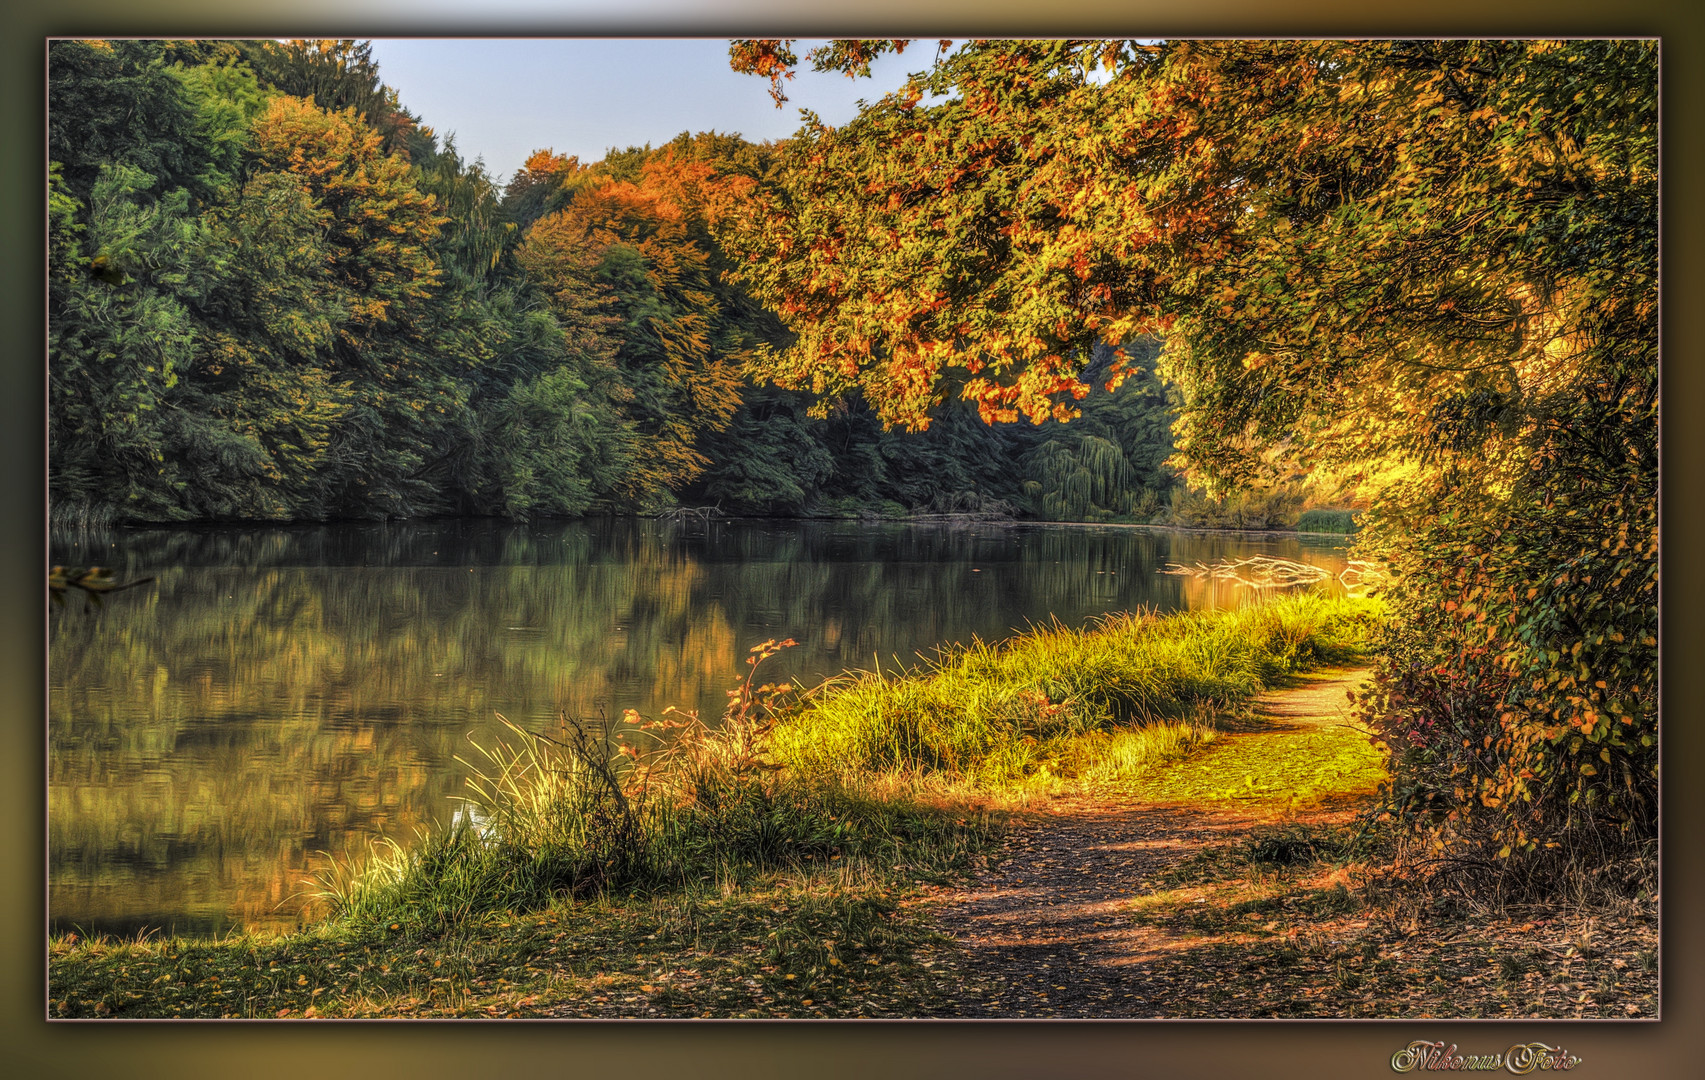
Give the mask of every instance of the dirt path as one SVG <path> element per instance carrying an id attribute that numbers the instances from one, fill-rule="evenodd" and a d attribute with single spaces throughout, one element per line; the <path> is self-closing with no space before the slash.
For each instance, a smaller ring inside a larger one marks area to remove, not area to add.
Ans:
<path id="1" fill-rule="evenodd" d="M 1233 840 L 1261 823 L 1338 818 L 1365 796 L 1372 779 L 1364 756 L 1344 752 L 1366 744 L 1346 723 L 1346 692 L 1363 681 L 1364 669 L 1321 673 L 1258 698 L 1254 719 L 1220 738 L 1202 753 L 1143 785 L 1058 798 L 1010 835 L 999 860 L 968 887 L 943 895 L 939 924 L 963 946 L 960 987 L 937 1015 L 967 1017 L 1141 1017 L 1167 1014 L 1165 989 L 1144 977 L 1149 963 L 1202 942 L 1135 922 L 1127 912 L 1134 899 L 1154 891 L 1159 874 L 1203 847 Z"/>

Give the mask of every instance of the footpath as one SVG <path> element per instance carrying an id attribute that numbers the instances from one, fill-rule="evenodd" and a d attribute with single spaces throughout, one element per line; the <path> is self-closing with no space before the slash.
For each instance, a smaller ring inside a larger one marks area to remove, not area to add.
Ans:
<path id="1" fill-rule="evenodd" d="M 1251 713 L 1197 755 L 1134 784 L 1054 798 L 1016 825 L 998 856 L 965 887 L 936 895 L 938 928 L 957 942 L 947 963 L 952 988 L 930 1015 L 971 1018 L 1654 1018 L 1659 1014 L 1656 898 L 1582 908 L 1557 905 L 1498 910 L 1469 896 L 1433 897 L 1460 907 L 1430 908 L 1382 894 L 1341 859 L 1359 811 L 1368 807 L 1384 772 L 1379 755 L 1349 720 L 1347 694 L 1366 677 L 1360 669 L 1319 672 L 1261 695 Z"/>
<path id="2" fill-rule="evenodd" d="M 1191 758 L 1144 782 L 1054 798 L 1014 828 L 993 864 L 966 887 L 940 895 L 939 924 L 962 947 L 961 987 L 937 1015 L 968 1017 L 1146 1017 L 1170 1015 L 1167 986 L 1149 977 L 1155 962 L 1203 945 L 1203 937 L 1134 918 L 1143 898 L 1166 890 L 1163 876 L 1197 852 L 1245 838 L 1262 825 L 1342 823 L 1369 797 L 1378 781 L 1377 759 L 1362 734 L 1349 726 L 1347 693 L 1365 678 L 1365 669 L 1322 672 L 1260 695 L 1251 716 Z"/>

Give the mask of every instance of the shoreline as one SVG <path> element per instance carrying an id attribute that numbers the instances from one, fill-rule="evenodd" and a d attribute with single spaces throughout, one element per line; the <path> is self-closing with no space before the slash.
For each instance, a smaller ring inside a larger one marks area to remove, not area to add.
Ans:
<path id="1" fill-rule="evenodd" d="M 1054 521 L 971 514 L 919 514 L 902 517 L 860 516 L 719 515 L 696 519 L 699 524 L 738 522 L 788 522 L 828 524 L 986 526 L 1008 528 L 1056 527 L 1129 529 L 1193 534 L 1256 537 L 1321 537 L 1354 540 L 1359 533 L 1319 532 L 1289 528 L 1243 529 L 1132 522 L 1098 522 Z M 496 525 L 519 526 L 611 520 L 656 521 L 682 525 L 687 522 L 667 522 L 667 515 L 639 514 L 607 514 L 572 517 L 537 517 L 522 520 L 488 516 L 400 518 L 388 520 L 278 521 L 255 519 L 223 521 L 56 523 L 49 524 L 49 534 L 105 531 L 152 532 L 173 531 L 195 532 L 280 530 L 285 531 L 344 528 L 357 529 L 486 523 Z"/>
<path id="2" fill-rule="evenodd" d="M 379 878 L 321 879 L 344 906 L 291 934 L 236 932 L 216 941 L 50 938 L 49 978 L 54 1017 L 206 1017 L 487 1015 L 504 994 L 497 980 L 531 988 L 501 1013 L 582 1007 L 591 1015 L 679 1015 L 649 962 L 664 941 L 674 942 L 670 970 L 714 991 L 716 1015 L 744 1015 L 760 1004 L 745 989 L 753 978 L 786 1015 L 927 1015 L 941 993 L 939 932 L 927 917 L 929 889 L 967 880 L 1013 820 L 1082 785 L 1113 782 L 1190 760 L 1217 737 L 1200 709 L 1229 710 L 1283 673 L 1350 658 L 1363 604 L 1299 598 L 1256 609 L 1141 619 L 1093 629 L 1036 631 L 906 676 L 872 675 L 810 699 L 754 751 L 741 750 L 743 734 L 702 734 L 704 775 L 719 793 L 711 803 L 634 804 L 634 815 L 661 814 L 655 859 L 684 859 L 679 870 L 640 871 L 630 885 L 609 876 L 609 861 L 627 857 L 595 836 L 587 877 L 478 899 L 492 885 L 511 890 L 526 873 L 557 873 L 566 854 L 481 869 L 494 851 L 475 833 L 439 833 L 364 868 Z M 513 800 L 497 805 L 517 837 L 555 852 L 554 810 L 531 818 L 537 782 L 518 779 Z M 941 727 L 933 705 L 913 714 L 916 729 L 883 750 L 884 717 L 897 707 L 868 701 L 872 692 L 881 699 L 985 702 Z M 541 778 L 563 775 L 557 751 L 540 743 L 505 752 Z M 1099 704 L 1088 692 L 1033 689 L 1038 680 L 1124 687 Z M 526 974 L 550 954 L 575 956 L 567 972 L 541 982 Z M 630 983 L 614 969 L 624 963 L 638 992 L 617 998 L 600 990 Z M 817 1007 L 856 985 L 862 989 L 827 1014 Z M 1128 654 L 1129 677 L 1108 671 L 1109 658 Z M 458 978 L 452 1000 L 438 990 Z M 524 777 L 506 766 L 491 775 Z"/>
<path id="3" fill-rule="evenodd" d="M 714 1019 L 1315 1018 L 1644 1019 L 1658 1015 L 1657 931 L 1650 901 L 1613 911 L 1554 902 L 1493 911 L 1446 911 L 1383 883 L 1379 833 L 1367 851 L 1358 825 L 1379 761 L 1345 729 L 1330 705 L 1359 670 L 1327 667 L 1277 681 L 1225 736 L 1161 768 L 1111 784 L 1055 783 L 1004 806 L 938 800 L 934 824 L 958 828 L 934 857 L 851 864 L 851 859 L 659 893 L 555 901 L 534 911 L 499 911 L 444 929 L 384 924 L 362 931 L 323 922 L 289 934 L 243 933 L 215 941 L 49 941 L 49 1017 L 57 1019 Z M 1309 807 L 1286 798 L 1288 773 L 1307 773 L 1317 781 Z M 1070 953 L 1073 975 L 1047 970 Z"/>

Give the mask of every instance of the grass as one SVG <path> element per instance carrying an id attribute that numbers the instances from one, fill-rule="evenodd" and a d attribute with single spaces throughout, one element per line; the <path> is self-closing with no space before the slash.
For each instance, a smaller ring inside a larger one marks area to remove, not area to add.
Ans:
<path id="1" fill-rule="evenodd" d="M 1037 629 L 1003 643 L 950 647 L 921 669 L 900 675 L 866 672 L 829 685 L 776 727 L 771 746 L 775 759 L 801 775 L 839 778 L 894 776 L 914 785 L 930 777 L 950 787 L 991 790 L 1052 782 L 1063 777 L 1109 778 L 1173 761 L 1213 739 L 1212 716 L 1245 703 L 1281 677 L 1314 665 L 1352 659 L 1358 655 L 1374 610 L 1368 602 L 1306 594 L 1237 609 L 1166 616 L 1149 613 L 1115 615 L 1084 631 L 1057 626 Z"/>
<path id="2" fill-rule="evenodd" d="M 947 964 L 943 938 L 907 902 L 910 886 L 900 879 L 839 870 L 751 880 L 742 889 L 694 888 L 656 896 L 606 896 L 578 902 L 560 900 L 539 911 L 487 915 L 442 934 L 421 935 L 417 929 L 330 922 L 291 936 L 241 935 L 213 942 L 86 942 L 57 938 L 50 944 L 52 1017 L 303 1018 L 587 1016 L 640 1017 L 916 1016 L 930 1007 Z"/>
<path id="3" fill-rule="evenodd" d="M 1303 596 L 1213 614 L 1113 616 L 1082 632 L 1051 626 L 1000 644 L 948 649 L 916 672 L 847 676 L 794 701 L 782 688 L 755 685 L 757 664 L 787 643 L 760 645 L 725 717 L 714 727 L 689 714 L 666 716 L 634 729 L 657 740 L 646 749 L 566 721 L 553 735 L 520 731 L 480 751 L 469 795 L 473 815 L 407 849 L 392 844 L 324 876 L 322 920 L 292 936 L 238 935 L 216 942 L 54 939 L 50 946 L 51 1014 L 64 1017 L 497 1016 L 519 1015 L 792 1016 L 916 1016 L 928 1012 L 953 964 L 944 941 L 913 908 L 922 888 L 960 878 L 992 847 L 1006 811 L 1062 781 L 1103 782 L 1158 775 L 1214 740 L 1213 718 L 1290 672 L 1355 655 L 1372 614 L 1366 603 Z"/>
<path id="4" fill-rule="evenodd" d="M 1349 725 L 1326 724 L 1301 732 L 1259 733 L 1234 745 L 1222 744 L 1213 755 L 1183 760 L 1170 768 L 1144 773 L 1131 785 L 1134 794 L 1147 801 L 1207 806 L 1234 802 L 1245 809 L 1289 812 L 1349 805 L 1372 797 L 1387 776 L 1382 756 L 1361 730 Z"/>

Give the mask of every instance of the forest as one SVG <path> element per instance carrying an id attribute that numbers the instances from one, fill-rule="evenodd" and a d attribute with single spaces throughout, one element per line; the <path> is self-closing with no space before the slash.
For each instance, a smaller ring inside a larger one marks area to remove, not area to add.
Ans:
<path id="1" fill-rule="evenodd" d="M 792 704 L 752 675 L 732 692 L 724 728 L 654 717 L 643 730 L 675 731 L 677 772 L 609 757 L 569 729 L 495 754 L 486 797 L 508 847 L 448 834 L 329 890 L 361 940 L 434 940 L 474 918 L 545 910 L 565 896 L 677 898 L 596 926 L 661 920 L 632 950 L 777 915 L 818 929 L 774 932 L 762 1015 L 820 1015 L 827 989 L 853 977 L 821 927 L 856 924 L 872 969 L 920 941 L 886 898 L 847 884 L 831 901 L 721 898 L 714 918 L 683 897 L 691 882 L 880 862 L 890 872 L 961 873 L 995 832 L 988 792 L 1097 776 L 1164 787 L 1162 768 L 1241 736 L 1211 723 L 1313 666 L 1366 665 L 1350 696 L 1357 747 L 1315 745 L 1319 767 L 1366 779 L 1354 843 L 1324 819 L 1251 840 L 1245 868 L 1353 858 L 1430 919 L 1562 904 L 1655 933 L 1659 783 L 1659 503 L 1658 48 L 1655 40 L 944 41 L 907 81 L 837 128 L 813 119 L 778 143 L 696 132 L 587 163 L 541 148 L 502 186 L 400 102 L 361 41 L 53 41 L 48 66 L 49 497 L 54 526 L 648 516 L 710 506 L 729 516 L 897 519 L 927 515 L 1085 523 L 1354 531 L 1357 559 L 1380 568 L 1375 597 L 1299 598 L 1169 622 L 1141 613 L 960 647 L 903 676 L 862 673 Z M 907 40 L 837 40 L 800 56 L 785 38 L 733 41 L 729 63 L 781 103 L 798 69 L 866 75 L 876 57 L 918 48 Z M 1243 1014 L 1209 992 L 1195 1015 L 1434 1015 L 1399 992 L 1346 1005 L 1395 946 L 1372 939 L 1320 1003 L 1283 994 Z M 891 1000 L 840 1015 L 975 1015 L 905 960 Z M 1535 1015 L 1520 963 L 1490 958 L 1509 984 L 1485 1015 Z M 570 791 L 544 778 L 557 752 L 576 760 Z M 1275 911 L 1242 893 L 1237 918 Z M 795 642 L 754 646 L 752 668 Z M 1310 955 L 1293 931 L 1284 965 Z"/>
<path id="2" fill-rule="evenodd" d="M 927 433 L 891 429 L 856 388 L 824 396 L 755 378 L 761 356 L 788 348 L 795 334 L 735 279 L 732 226 L 784 181 L 780 150 L 731 135 L 685 133 L 665 146 L 616 150 L 592 165 L 541 150 L 502 187 L 400 103 L 360 42 L 54 42 L 50 65 L 51 493 L 55 519 L 129 522 L 386 520 L 444 515 L 573 516 L 713 505 L 730 514 L 845 516 L 980 512 L 1062 520 L 1151 520 L 1169 513 L 1174 487 L 1168 392 L 1154 374 L 1158 340 L 1133 338 L 1124 350 L 1141 372 L 1118 391 L 1093 394 L 1077 423 L 991 428 L 964 405 L 945 407 Z M 1294 522 L 1301 495 L 1231 507 L 1232 523 Z M 1208 523 L 1220 507 L 1198 498 L 1182 509 Z M 1089 366 L 1110 368 L 1116 350 L 1100 346 Z"/>

